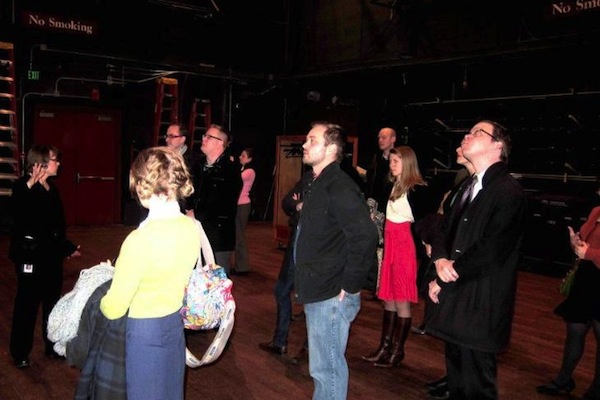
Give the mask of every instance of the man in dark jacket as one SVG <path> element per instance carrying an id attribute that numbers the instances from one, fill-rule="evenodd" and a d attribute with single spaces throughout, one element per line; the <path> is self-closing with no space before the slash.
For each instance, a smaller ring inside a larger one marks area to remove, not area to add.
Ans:
<path id="1" fill-rule="evenodd" d="M 302 212 L 298 223 L 293 257 L 296 266 L 295 277 L 295 295 L 298 302 L 304 304 L 309 345 L 309 368 L 315 387 L 313 399 L 346 400 L 348 385 L 348 368 L 345 357 L 345 353 L 350 326 L 360 308 L 360 291 L 364 284 L 371 264 L 376 262 L 375 253 L 378 240 L 377 228 L 371 220 L 366 202 L 359 188 L 339 166 L 344 142 L 342 130 L 339 126 L 318 121 L 312 125 L 303 147 L 303 163 L 313 167 L 314 179 L 304 188 Z"/>
<path id="2" fill-rule="evenodd" d="M 277 306 L 276 327 L 274 332 L 272 341 L 259 343 L 259 347 L 268 352 L 281 355 L 287 353 L 288 338 L 290 323 L 292 319 L 292 305 L 291 294 L 294 289 L 294 264 L 291 259 L 294 251 L 294 240 L 297 225 L 302 208 L 302 196 L 304 189 L 313 179 L 313 175 L 312 171 L 306 171 L 292 189 L 286 194 L 282 200 L 282 208 L 289 217 L 288 223 L 290 231 L 289 240 L 281 266 L 277 281 L 274 289 L 274 293 Z M 306 348 L 304 345 L 298 356 L 293 357 L 299 361 L 305 357 Z"/>
<path id="3" fill-rule="evenodd" d="M 502 126 L 492 121 L 484 120 L 476 124 L 464 138 L 461 147 L 464 157 L 472 163 L 475 171 L 473 185 L 464 185 L 443 223 L 443 229 L 434 239 L 432 245 L 432 259 L 435 263 L 437 278 L 429 283 L 429 296 L 433 303 L 426 331 L 446 341 L 445 353 L 450 399 L 481 400 L 498 399 L 496 354 L 506 348 L 509 342 L 515 302 L 518 266 L 523 230 L 523 224 L 526 199 L 523 189 L 509 173 L 506 163 L 510 149 L 510 138 Z M 470 196 L 462 194 L 471 189 Z"/>
<path id="4" fill-rule="evenodd" d="M 168 148 L 182 155 L 190 173 L 192 173 L 192 168 L 195 164 L 195 160 L 192 154 L 192 147 L 185 144 L 188 136 L 188 132 L 184 125 L 179 123 L 174 123 L 168 126 L 165 136 L 165 143 Z M 185 206 L 187 203 L 187 199 L 180 199 L 180 206 L 182 213 L 186 213 Z"/>
<path id="5" fill-rule="evenodd" d="M 378 133 L 377 139 L 378 145 L 378 150 L 373 156 L 371 160 L 366 173 L 367 181 L 365 187 L 365 198 L 370 198 L 375 200 L 377 204 L 377 210 L 385 215 L 388 200 L 394 183 L 389 178 L 389 151 L 395 147 L 396 139 L 396 131 L 390 127 L 383 127 Z M 377 286 L 379 269 L 377 264 L 370 270 L 364 289 L 370 292 L 364 297 L 369 300 L 378 300 L 375 294 Z M 382 252 L 383 241 L 380 245 Z"/>
<path id="6" fill-rule="evenodd" d="M 235 220 L 237 209 L 237 202 L 242 186 L 241 174 L 235 164 L 228 158 L 226 150 L 230 142 L 230 134 L 220 125 L 212 124 L 203 136 L 201 150 L 204 156 L 193 168 L 194 192 L 186 207 L 188 215 L 193 216 L 201 222 L 213 249 L 216 263 L 230 273 L 230 256 L 235 247 Z"/>
<path id="7" fill-rule="evenodd" d="M 395 147 L 396 138 L 396 134 L 395 130 L 389 127 L 383 127 L 378 134 L 378 146 L 379 150 L 373 157 L 367 170 L 367 181 L 365 195 L 366 198 L 374 198 L 377 202 L 379 211 L 385 214 L 388 199 L 392 189 L 393 184 L 389 179 L 389 153 L 391 149 Z"/>

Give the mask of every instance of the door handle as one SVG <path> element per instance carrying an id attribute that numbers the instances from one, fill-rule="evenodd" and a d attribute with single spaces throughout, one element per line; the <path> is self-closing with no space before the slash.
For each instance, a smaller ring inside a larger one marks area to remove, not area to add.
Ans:
<path id="1" fill-rule="evenodd" d="M 86 179 L 93 180 L 110 181 L 114 181 L 115 177 L 110 176 L 106 176 L 86 175 L 82 175 L 81 176 L 79 172 L 77 172 L 77 178 L 75 182 L 80 183 L 81 180 Z"/>

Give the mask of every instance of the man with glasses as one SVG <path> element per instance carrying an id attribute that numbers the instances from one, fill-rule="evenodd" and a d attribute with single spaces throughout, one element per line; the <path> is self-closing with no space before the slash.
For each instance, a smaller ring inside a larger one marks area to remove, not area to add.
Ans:
<path id="1" fill-rule="evenodd" d="M 474 185 L 463 185 L 456 198 L 462 200 L 454 202 L 443 222 L 442 230 L 436 233 L 432 240 L 432 259 L 435 265 L 437 277 L 429 283 L 429 297 L 432 302 L 427 327 L 427 332 L 445 341 L 445 355 L 450 399 L 481 400 L 498 399 L 496 354 L 508 347 L 515 304 L 517 272 L 523 232 L 526 198 L 522 187 L 508 172 L 507 164 L 511 141 L 504 128 L 496 122 L 484 120 L 477 123 L 460 143 L 463 156 L 472 164 L 475 172 L 472 178 Z M 471 191 L 470 196 L 462 195 L 467 190 Z"/>
<path id="2" fill-rule="evenodd" d="M 237 209 L 237 202 L 242 186 L 242 180 L 238 168 L 229 157 L 226 150 L 231 141 L 229 132 L 219 125 L 212 124 L 203 135 L 201 149 L 203 156 L 192 168 L 195 192 L 187 203 L 187 214 L 196 218 L 201 222 L 213 249 L 217 265 L 221 266 L 230 274 L 230 259 L 231 253 L 235 248 L 235 220 Z"/>
<path id="3" fill-rule="evenodd" d="M 190 173 L 196 159 L 193 156 L 191 148 L 186 145 L 186 143 L 188 132 L 184 125 L 177 123 L 175 123 L 168 126 L 167 131 L 164 137 L 166 145 L 168 148 L 182 155 Z M 186 200 L 184 199 L 180 201 L 181 211 L 185 213 L 186 205 Z"/>

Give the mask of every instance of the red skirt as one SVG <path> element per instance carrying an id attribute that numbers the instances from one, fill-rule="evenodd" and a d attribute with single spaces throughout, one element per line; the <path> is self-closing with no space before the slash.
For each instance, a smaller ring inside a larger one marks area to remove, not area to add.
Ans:
<path id="1" fill-rule="evenodd" d="M 383 259 L 379 276 L 379 287 L 377 295 L 381 300 L 388 301 L 408 301 L 414 303 L 418 302 L 417 286 L 416 282 L 417 276 L 417 269 L 416 250 L 412 235 L 410 222 L 396 223 L 386 220 L 384 230 L 384 238 Z"/>

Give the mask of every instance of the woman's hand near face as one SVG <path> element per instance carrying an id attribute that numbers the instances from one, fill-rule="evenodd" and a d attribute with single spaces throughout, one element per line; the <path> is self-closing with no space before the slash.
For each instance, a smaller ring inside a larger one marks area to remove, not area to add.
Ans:
<path id="1" fill-rule="evenodd" d="M 27 184 L 28 188 L 30 188 L 36 183 L 40 181 L 44 182 L 47 174 L 46 173 L 46 169 L 43 168 L 43 164 L 37 163 L 35 163 L 32 169 L 31 175 L 29 181 L 28 179 Z"/>

